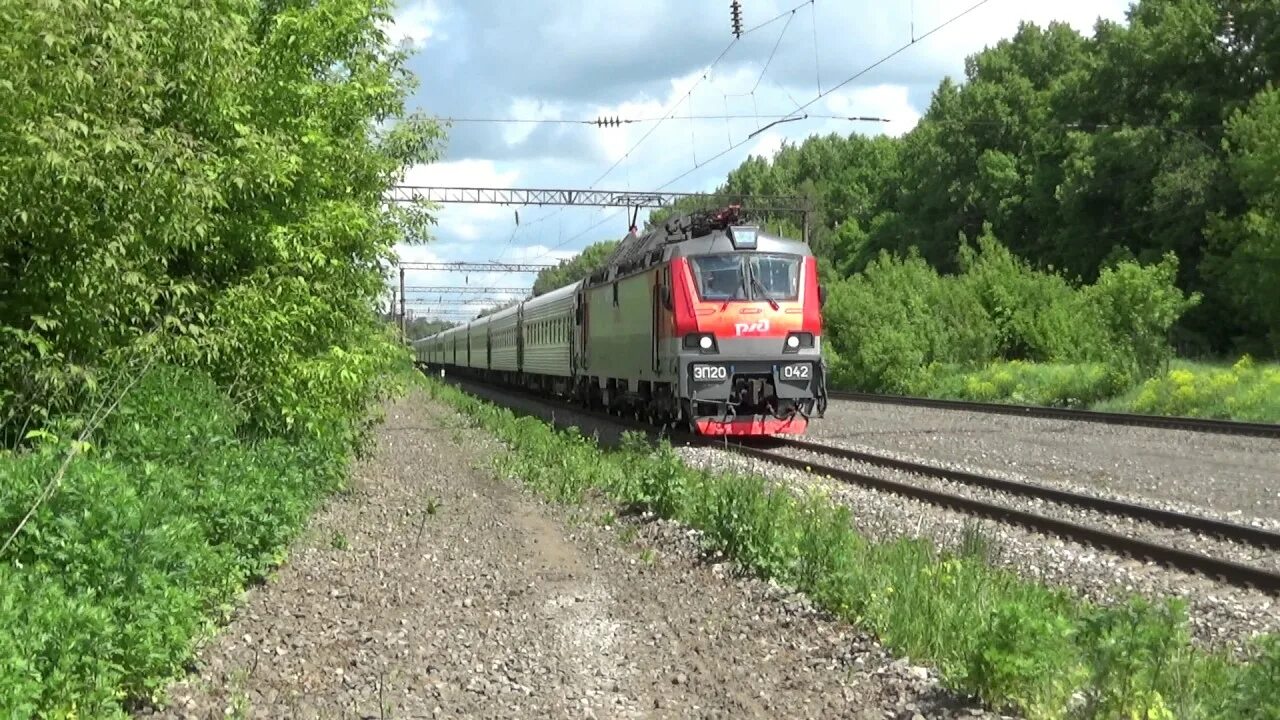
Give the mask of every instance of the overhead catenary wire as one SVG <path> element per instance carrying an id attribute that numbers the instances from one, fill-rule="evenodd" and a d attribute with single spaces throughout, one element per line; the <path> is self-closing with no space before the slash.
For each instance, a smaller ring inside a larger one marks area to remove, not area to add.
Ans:
<path id="1" fill-rule="evenodd" d="M 437 122 L 497 124 L 566 124 L 595 125 L 601 127 L 617 127 L 623 125 L 662 122 L 670 116 L 627 118 L 618 116 L 604 117 L 594 119 L 572 118 L 495 117 L 468 117 L 434 116 L 431 119 Z M 723 120 L 726 115 L 685 115 L 681 119 L 710 120 Z M 738 116 L 738 118 L 749 118 L 754 116 Z"/>
<path id="2" fill-rule="evenodd" d="M 715 69 L 732 48 L 739 43 L 741 39 L 770 25 L 785 17 L 792 16 L 795 11 L 807 5 L 813 5 L 816 0 L 807 0 L 743 31 L 740 35 L 729 42 L 711 64 L 682 96 L 669 105 L 661 117 L 654 120 L 652 126 L 625 152 L 606 170 L 589 185 L 587 189 L 593 189 L 642 145 L 663 122 L 674 117 L 679 106 L 689 98 L 694 90 L 713 73 Z M 539 222 L 564 211 L 562 207 L 533 222 Z M 576 235 L 570 241 L 602 224 L 597 223 Z M 567 243 L 562 243 L 538 257 L 544 257 L 552 250 L 562 246 Z M 723 115 L 713 119 L 726 119 Z"/>
<path id="3" fill-rule="evenodd" d="M 701 168 L 740 147 L 768 128 L 781 122 L 809 119 L 817 116 L 808 114 L 796 115 L 823 98 L 866 74 L 899 54 L 971 13 L 992 0 L 979 0 L 978 2 L 935 26 L 927 32 L 912 40 L 856 72 L 829 89 L 820 92 L 812 99 L 800 105 L 789 113 L 787 117 L 779 120 L 749 135 L 743 140 L 729 146 L 702 163 L 691 168 L 656 188 L 661 190 L 686 177 Z"/>
<path id="4" fill-rule="evenodd" d="M 717 160 L 750 141 L 770 127 L 780 123 L 819 118 L 819 114 L 802 113 L 810 106 L 870 72 L 910 48 L 963 18 L 992 0 L 980 0 L 972 5 L 943 21 L 917 37 L 913 30 L 911 40 L 831 87 L 819 90 L 812 99 L 800 104 L 784 116 L 750 134 L 742 140 L 729 146 L 666 182 L 655 189 L 662 190 L 683 179 L 699 169 Z M 553 248 L 549 249 L 548 253 L 573 241 L 598 227 L 617 213 L 612 213 Z M 793 8 L 751 29 L 756 30 L 793 12 Z M 602 179 L 629 155 L 630 150 L 596 181 Z M 639 146 L 660 123 L 653 126 L 632 149 Z M 866 120 L 888 121 L 884 118 L 862 117 Z M 722 54 L 721 58 L 736 42 L 736 38 Z M 849 120 L 860 116 L 843 116 Z M 814 1 L 799 4 L 795 9 Z M 705 72 L 698 81 L 708 77 Z M 670 110 L 663 118 L 672 116 Z M 675 103 L 682 102 L 687 95 Z"/>
<path id="5" fill-rule="evenodd" d="M 803 111 L 814 103 L 836 91 L 898 55 L 913 46 L 970 14 L 979 8 L 991 2 L 991 0 L 980 0 L 957 14 L 940 23 L 918 37 L 914 36 L 914 20 L 913 24 L 913 31 L 911 40 L 895 50 L 843 80 L 834 86 L 824 91 L 820 91 L 814 98 L 793 110 L 791 114 Z"/>

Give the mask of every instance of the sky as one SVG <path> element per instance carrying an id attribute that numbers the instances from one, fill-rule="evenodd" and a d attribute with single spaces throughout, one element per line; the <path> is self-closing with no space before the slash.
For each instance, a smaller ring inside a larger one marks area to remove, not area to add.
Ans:
<path id="1" fill-rule="evenodd" d="M 389 37 L 410 49 L 409 68 L 419 80 L 409 110 L 457 120 L 450 124 L 440 161 L 407 169 L 403 184 L 503 188 L 576 188 L 692 192 L 713 190 L 733 168 L 752 155 L 772 156 L 784 141 L 797 144 L 810 135 L 834 132 L 901 135 L 911 129 L 928 106 L 933 91 L 946 76 L 962 82 L 967 57 L 1014 34 L 1020 22 L 1064 22 L 1089 35 L 1099 17 L 1123 23 L 1130 0 L 991 0 L 925 37 L 921 37 L 978 3 L 972 0 L 741 0 L 743 36 L 733 38 L 728 0 L 400 0 Z M 430 242 L 397 248 L 401 261 L 555 263 L 598 241 L 622 238 L 628 226 L 624 209 L 450 204 L 441 206 Z M 407 270 L 406 286 L 531 287 L 534 274 Z M 413 313 L 463 321 L 504 294 L 471 294 L 407 292 Z M 596 119 L 602 116 L 636 120 L 614 128 L 574 123 L 470 122 L 464 120 Z M 806 103 L 809 115 L 831 115 L 784 123 L 748 136 Z M 851 122 L 847 116 L 884 117 L 888 122 Z M 904 46 L 909 47 L 871 69 L 866 69 Z M 469 296 L 483 301 L 458 305 Z"/>

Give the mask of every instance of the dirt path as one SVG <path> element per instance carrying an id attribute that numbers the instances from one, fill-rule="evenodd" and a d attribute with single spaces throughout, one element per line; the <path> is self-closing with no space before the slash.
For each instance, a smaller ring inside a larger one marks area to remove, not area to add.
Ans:
<path id="1" fill-rule="evenodd" d="M 887 657 L 875 644 L 847 627 L 823 619 L 786 592 L 695 560 L 695 547 L 676 525 L 651 523 L 642 530 L 598 522 L 599 510 L 577 511 L 543 504 L 513 483 L 496 480 L 485 464 L 498 445 L 478 431 L 461 429 L 452 414 L 417 394 L 391 407 L 374 457 L 358 469 L 353 487 L 317 515 L 274 580 L 252 592 L 230 626 L 200 653 L 196 672 L 172 689 L 168 708 L 139 715 L 178 718 L 271 717 L 305 718 L 514 717 L 619 718 L 714 717 L 832 717 L 865 718 L 969 717 L 976 713 L 946 697 L 925 670 Z"/>

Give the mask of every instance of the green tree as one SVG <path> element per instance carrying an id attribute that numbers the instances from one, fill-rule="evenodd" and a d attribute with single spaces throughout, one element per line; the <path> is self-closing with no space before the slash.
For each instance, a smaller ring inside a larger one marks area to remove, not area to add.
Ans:
<path id="1" fill-rule="evenodd" d="M 1280 256 L 1280 90 L 1270 89 L 1258 95 L 1248 109 L 1236 111 L 1229 122 L 1227 144 L 1232 175 L 1248 202 L 1235 214 L 1219 213 L 1210 224 L 1211 251 L 1204 264 L 1207 276 L 1217 281 L 1214 286 L 1224 300 L 1238 315 L 1246 346 L 1258 354 L 1280 354 Z"/>
<path id="2" fill-rule="evenodd" d="M 554 267 L 540 271 L 535 279 L 532 294 L 535 297 L 565 286 L 585 278 L 602 265 L 617 247 L 619 241 L 610 240 L 597 242 L 587 246 L 578 255 L 566 260 L 562 260 Z"/>
<path id="3" fill-rule="evenodd" d="M 63 368 L 98 363 L 150 331 L 163 333 L 159 357 L 208 371 L 226 387 L 235 387 L 251 410 L 251 425 L 266 431 L 308 431 L 354 418 L 377 390 L 376 372 L 399 352 L 382 332 L 375 311 L 394 243 L 422 235 L 431 218 L 427 208 L 383 209 L 383 196 L 408 165 L 435 159 L 441 130 L 429 122 L 405 116 L 404 101 L 413 84 L 404 69 L 405 53 L 389 46 L 383 29 L 392 0 L 223 0 L 199 2 L 53 0 L 0 4 L 0 153 L 6 159 L 0 189 L 0 383 L 12 406 L 57 405 L 51 386 L 67 376 Z"/>

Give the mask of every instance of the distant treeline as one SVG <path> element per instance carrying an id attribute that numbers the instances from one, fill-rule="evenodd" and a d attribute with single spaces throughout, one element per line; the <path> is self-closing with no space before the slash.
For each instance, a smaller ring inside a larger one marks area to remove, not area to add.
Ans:
<path id="1" fill-rule="evenodd" d="M 919 125 L 901 138 L 827 135 L 784 146 L 772 161 L 754 156 L 729 173 L 720 193 L 805 194 L 812 202 L 811 241 L 831 279 L 859 274 L 883 252 L 904 258 L 914 247 L 928 264 L 945 275 L 959 271 L 962 246 L 972 246 L 984 232 L 1038 269 L 1061 275 L 1074 284 L 1091 284 L 1124 259 L 1152 265 L 1171 252 L 1178 257 L 1177 287 L 1203 298 L 1177 322 L 1169 339 L 1186 354 L 1279 354 L 1280 345 L 1280 92 L 1271 83 L 1280 73 L 1280 17 L 1269 0 L 1140 0 L 1125 23 L 1099 22 L 1090 38 L 1063 24 L 1023 25 L 1014 37 L 968 58 L 964 83 L 943 79 Z M 545 290 L 582 275 L 613 246 L 601 243 L 561 268 L 543 273 L 535 289 Z M 799 235 L 796 218 L 771 217 L 775 229 Z"/>

